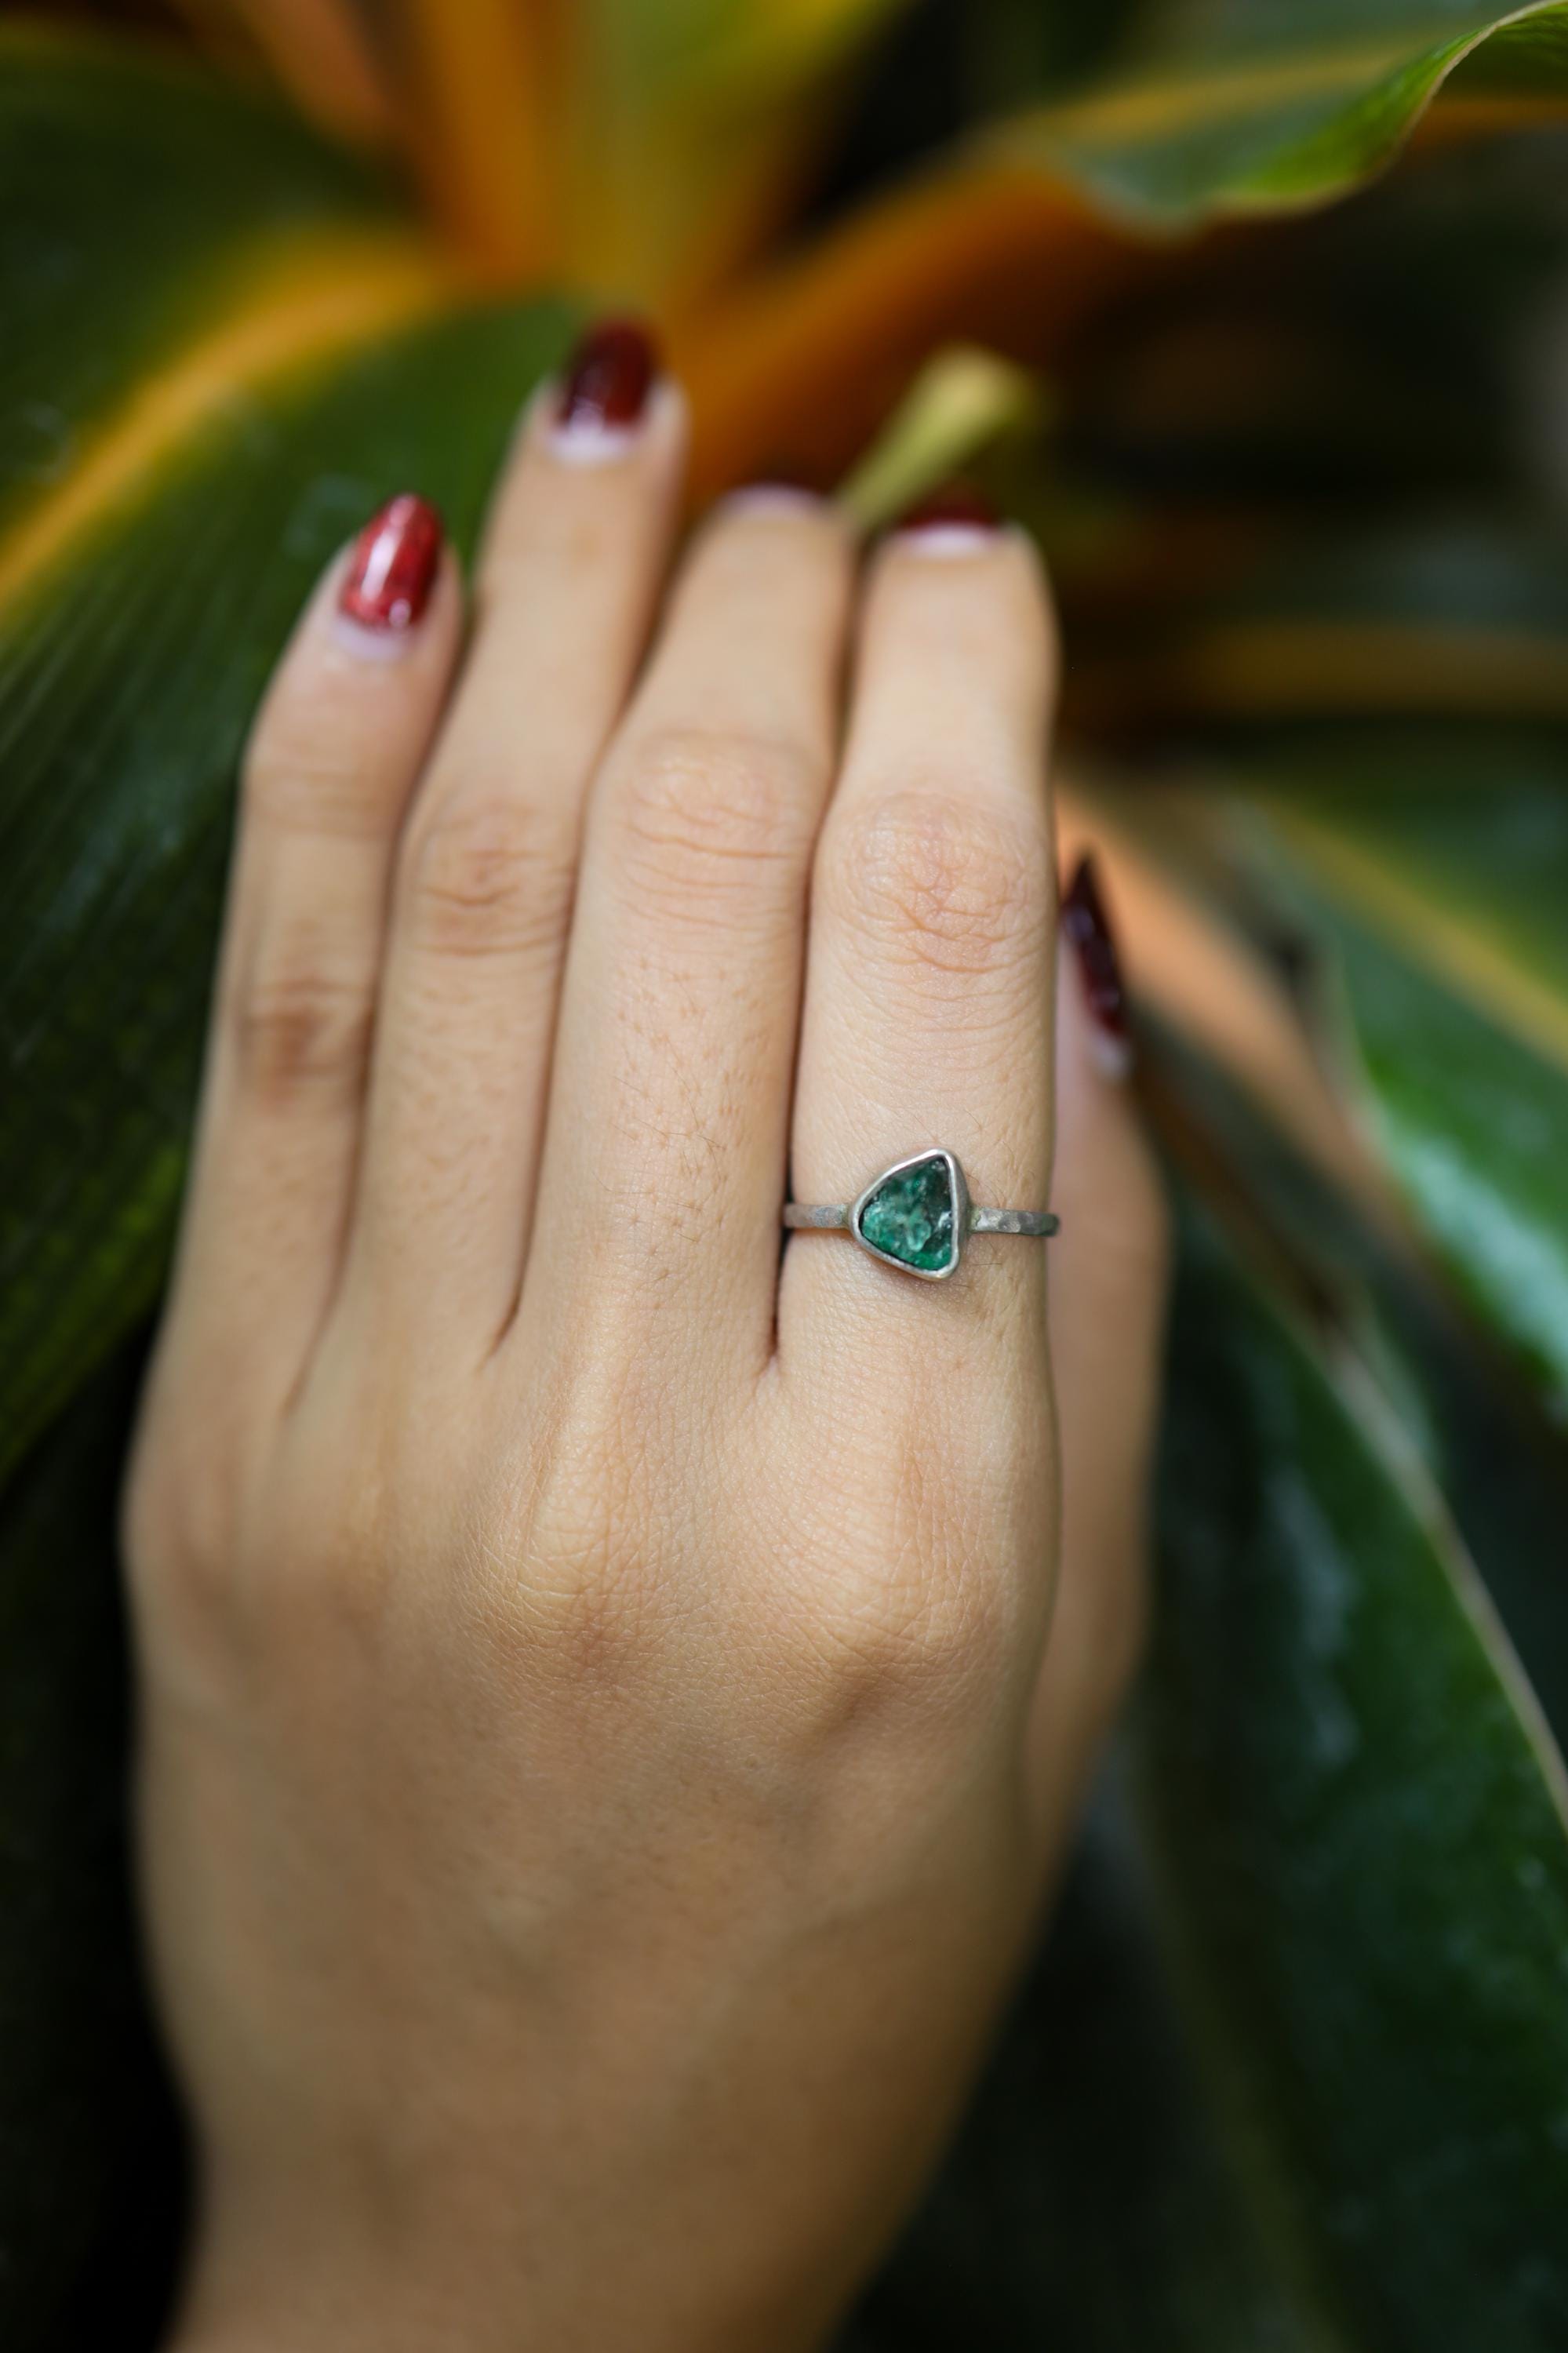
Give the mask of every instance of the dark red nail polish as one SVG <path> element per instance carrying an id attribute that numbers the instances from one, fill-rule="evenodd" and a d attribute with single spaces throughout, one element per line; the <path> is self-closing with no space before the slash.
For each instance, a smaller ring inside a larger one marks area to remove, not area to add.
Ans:
<path id="1" fill-rule="evenodd" d="M 903 533 L 941 529 L 988 531 L 998 529 L 1000 519 L 995 510 L 982 493 L 968 483 L 954 482 L 934 492 L 912 507 L 899 520 L 896 528 Z"/>
<path id="2" fill-rule="evenodd" d="M 1061 925 L 1078 959 L 1088 1006 L 1098 1026 L 1122 1054 L 1130 1047 L 1128 1006 L 1114 938 L 1100 890 L 1093 853 L 1081 856 L 1061 905 Z"/>
<path id="3" fill-rule="evenodd" d="M 618 319 L 602 322 L 585 333 L 573 353 L 563 379 L 556 421 L 566 427 L 623 430 L 636 424 L 643 412 L 658 367 L 657 353 L 651 333 L 635 320 Z"/>
<path id="4" fill-rule="evenodd" d="M 405 493 L 392 499 L 369 522 L 356 542 L 339 599 L 342 613 L 363 626 L 385 632 L 401 633 L 416 625 L 426 608 L 437 573 L 444 534 L 440 515 L 431 504 L 416 495 Z"/>

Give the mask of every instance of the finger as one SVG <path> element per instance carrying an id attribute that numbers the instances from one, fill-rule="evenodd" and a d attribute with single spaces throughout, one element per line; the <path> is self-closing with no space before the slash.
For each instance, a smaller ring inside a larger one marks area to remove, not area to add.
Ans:
<path id="1" fill-rule="evenodd" d="M 622 707 L 646 638 L 673 526 L 686 442 L 684 406 L 674 388 L 656 378 L 648 338 L 622 324 L 586 338 L 563 382 L 535 402 L 494 501 L 477 578 L 473 649 L 411 818 L 400 865 L 375 1065 L 366 1153 L 345 1295 L 345 1321 L 385 1320 L 415 1345 L 442 1343 L 472 1358 L 491 1351 L 514 1304 L 528 1224 L 587 781 Z"/>
<path id="2" fill-rule="evenodd" d="M 1129 1085 L 1131 1051 L 1116 952 L 1091 861 L 1085 859 L 1064 900 L 1058 1030 L 1055 1198 L 1064 1224 L 1053 1250 L 1050 1328 L 1062 1464 L 1062 1539 L 1056 1602 L 1030 1726 L 1030 1778 L 1044 1852 L 1063 1851 L 1101 1742 L 1127 1692 L 1141 1646 L 1148 1607 L 1148 1503 L 1156 1421 L 1168 1248 L 1165 1205 Z"/>
<path id="3" fill-rule="evenodd" d="M 175 1344 L 206 1349 L 225 1377 L 258 1377 L 283 1397 L 295 1381 L 325 1306 L 340 1256 L 357 1147 L 396 835 L 449 686 L 460 636 L 461 597 L 454 565 L 442 556 L 440 520 L 421 500 L 395 499 L 323 578 L 282 659 L 249 740 L 194 1167 L 169 1326 Z"/>
<path id="4" fill-rule="evenodd" d="M 973 522 L 946 522 L 897 533 L 883 551 L 866 595 L 848 752 L 819 846 L 791 1167 L 793 1195 L 803 1202 L 846 1202 L 887 1165 L 933 1145 L 956 1153 L 979 1204 L 1044 1209 L 1050 1179 L 1054 878 L 1044 754 L 1054 681 L 1054 636 L 1039 565 L 1022 535 Z M 780 1356 L 811 1334 L 833 1335 L 833 1356 L 851 1388 L 907 1347 L 921 1355 L 938 1328 L 985 1331 L 1012 1343 L 1023 1333 L 1042 1376 L 1045 1358 L 1045 1246 L 1035 1239 L 976 1239 L 953 1280 L 937 1288 L 879 1264 L 844 1237 L 797 1234 L 787 1249 L 779 1305 Z"/>
<path id="5" fill-rule="evenodd" d="M 851 577 L 850 540 L 832 510 L 802 493 L 751 491 L 727 502 L 699 539 L 678 583 L 660 646 L 596 786 L 565 996 L 540 1227 L 560 1240 L 539 1267 L 541 1302 L 578 1279 L 584 1250 L 661 1303 L 661 1329 L 676 1337 L 698 1322 L 716 1349 L 731 1333 L 755 1366 L 769 1353 L 810 858 L 834 757 L 839 682 Z"/>

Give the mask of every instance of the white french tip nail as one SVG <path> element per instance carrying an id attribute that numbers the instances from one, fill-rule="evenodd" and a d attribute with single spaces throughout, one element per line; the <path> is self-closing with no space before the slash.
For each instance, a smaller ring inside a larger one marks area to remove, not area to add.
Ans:
<path id="1" fill-rule="evenodd" d="M 942 561 L 971 558 L 993 549 L 999 542 L 999 530 L 990 526 L 954 522 L 916 525 L 902 529 L 895 534 L 898 546 L 906 553 Z"/>
<path id="2" fill-rule="evenodd" d="M 543 444 L 556 461 L 574 468 L 588 470 L 611 467 L 623 461 L 642 445 L 654 426 L 662 427 L 681 418 L 685 404 L 679 389 L 666 379 L 655 383 L 641 416 L 630 425 L 609 425 L 590 415 L 563 420 L 558 417 L 559 384 L 552 381 L 539 387 L 531 411 Z"/>
<path id="3" fill-rule="evenodd" d="M 609 427 L 591 418 L 551 422 L 546 429 L 546 439 L 554 457 L 563 464 L 582 469 L 597 469 L 614 465 L 623 460 L 641 438 L 643 427 Z"/>
<path id="4" fill-rule="evenodd" d="M 804 487 L 784 482 L 759 481 L 732 489 L 719 502 L 719 512 L 729 516 L 786 518 L 821 513 L 825 502 L 819 494 Z"/>
<path id="5" fill-rule="evenodd" d="M 333 612 L 331 623 L 332 636 L 338 646 L 358 662 L 390 665 L 403 659 L 410 649 L 418 633 L 414 628 L 373 628 L 339 611 Z"/>
<path id="6" fill-rule="evenodd" d="M 1100 1074 L 1112 1083 L 1122 1084 L 1129 1078 L 1133 1068 L 1134 1059 L 1130 1042 L 1114 1036 L 1095 1021 L 1092 1016 L 1089 1043 L 1090 1057 Z"/>

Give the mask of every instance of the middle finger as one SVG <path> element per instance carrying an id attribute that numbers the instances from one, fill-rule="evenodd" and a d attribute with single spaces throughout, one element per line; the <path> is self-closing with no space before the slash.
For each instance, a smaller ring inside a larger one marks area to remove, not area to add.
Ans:
<path id="1" fill-rule="evenodd" d="M 525 1271 L 522 1323 L 557 1329 L 584 1295 L 584 1253 L 595 1261 L 594 1292 L 659 1302 L 662 1332 L 698 1324 L 722 1355 L 730 1338 L 755 1370 L 769 1354 L 810 851 L 832 767 L 852 554 L 846 529 L 824 502 L 786 491 L 756 491 L 729 501 L 703 532 L 676 584 L 663 635 L 590 797 L 577 911 L 567 966 L 541 1185 L 538 1232 L 549 1240 Z"/>

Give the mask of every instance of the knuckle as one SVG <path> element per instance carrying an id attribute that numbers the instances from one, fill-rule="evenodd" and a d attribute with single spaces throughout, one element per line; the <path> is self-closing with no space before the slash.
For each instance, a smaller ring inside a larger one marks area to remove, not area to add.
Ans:
<path id="1" fill-rule="evenodd" d="M 1050 844 L 1044 822 L 965 801 L 948 793 L 912 788 L 883 796 L 841 821 L 826 850 L 825 889 L 830 906 L 855 930 L 871 937 L 892 957 L 938 974 L 968 978 L 1016 965 L 1044 951 L 1051 893 Z"/>
<path id="2" fill-rule="evenodd" d="M 265 1104 L 289 1103 L 302 1094 L 326 1091 L 353 1095 L 363 1086 L 369 1058 L 374 1015 L 373 995 L 362 976 L 334 971 L 318 954 L 291 953 L 286 943 L 281 954 L 260 964 L 238 984 L 230 1019 L 240 1083 Z"/>
<path id="3" fill-rule="evenodd" d="M 782 738 L 684 730 L 667 732 L 641 745 L 629 761 L 617 796 L 624 855 L 639 888 L 655 896 L 677 894 L 683 907 L 703 892 L 721 897 L 735 892 L 748 893 L 770 870 L 785 875 L 793 868 L 815 798 L 816 764 L 804 748 Z"/>
<path id="4" fill-rule="evenodd" d="M 1020 1403 L 1011 1410 L 933 1418 L 929 1399 L 910 1390 L 888 1396 L 878 1419 L 875 1466 L 870 1478 L 848 1415 L 841 1456 L 831 1453 L 822 1466 L 807 1530 L 813 1555 L 836 1543 L 841 1570 L 825 1589 L 829 1628 L 861 1702 L 886 1701 L 944 1714 L 992 1705 L 1029 1660 L 1041 1582 L 1039 1560 L 1054 1513 L 1054 1450 L 1046 1415 Z M 845 1495 L 855 1497 L 861 1514 L 844 1563 Z"/>
<path id="5" fill-rule="evenodd" d="M 363 745 L 343 739 L 329 715 L 313 709 L 292 716 L 275 716 L 260 728 L 248 749 L 241 781 L 245 819 L 287 831 L 353 839 L 378 839 L 391 830 L 397 816 L 397 799 L 388 787 L 384 763 L 366 755 Z"/>
<path id="6" fill-rule="evenodd" d="M 994 1562 L 970 1562 L 961 1571 L 937 1581 L 913 1614 L 906 1640 L 914 1675 L 923 1683 L 933 1680 L 941 1691 L 972 1696 L 987 1704 L 1012 1676 L 1019 1651 L 1019 1611 L 1008 1581 Z"/>
<path id="7" fill-rule="evenodd" d="M 335 1661 L 375 1654 L 387 1630 L 393 1580 L 390 1546 L 364 1540 L 349 1517 L 283 1553 L 272 1563 L 258 1602 L 258 1624 L 249 1630 L 283 1659 L 311 1657 Z"/>
<path id="8" fill-rule="evenodd" d="M 161 1415 L 139 1437 L 121 1504 L 120 1538 L 130 1595 L 139 1614 L 182 1633 L 208 1641 L 228 1620 L 233 1598 L 228 1567 L 237 1507 L 234 1480 L 222 1450 L 185 1442 Z"/>
<path id="9" fill-rule="evenodd" d="M 551 1563 L 548 1577 L 531 1577 L 520 1609 L 512 1611 L 512 1625 L 526 1638 L 528 1671 L 571 1693 L 623 1689 L 641 1680 L 648 1665 L 650 1645 L 644 1637 L 645 1609 L 641 1590 L 631 1577 L 613 1575 L 606 1563 L 593 1572 L 565 1573 L 558 1563 Z"/>
<path id="10" fill-rule="evenodd" d="M 657 1518 L 612 1432 L 574 1418 L 559 1432 L 532 1482 L 527 1512 L 504 1550 L 504 1568 L 499 1580 L 492 1580 L 486 1606 L 503 1644 L 523 1647 L 519 1662 L 526 1672 L 574 1691 L 620 1688 L 638 1680 L 649 1662 L 648 1618 L 660 1579 L 650 1560 L 652 1524 Z"/>
<path id="11" fill-rule="evenodd" d="M 457 795 L 429 816 L 410 839 L 404 892 L 411 924 L 418 943 L 439 953 L 463 955 L 524 950 L 555 938 L 565 917 L 571 887 L 571 866 L 556 829 L 541 812 L 518 795 L 499 792 Z"/>
<path id="12" fill-rule="evenodd" d="M 323 1487 L 314 1463 L 270 1464 L 266 1480 L 257 1478 L 260 1458 L 245 1409 L 230 1413 L 192 1397 L 193 1366 L 186 1365 L 167 1384 L 155 1366 L 149 1409 L 135 1445 L 121 1506 L 120 1533 L 130 1593 L 139 1618 L 156 1630 L 160 1660 L 192 1698 L 221 1701 L 237 1671 L 298 1683 L 302 1667 L 335 1673 L 346 1659 L 374 1655 L 387 1634 L 395 1562 L 392 1482 L 387 1476 Z M 373 1423 L 348 1431 L 335 1424 L 322 1438 L 323 1458 L 387 1451 Z"/>
<path id="13" fill-rule="evenodd" d="M 941 1714 L 991 1700 L 1005 1674 L 1015 1630 L 1004 1582 L 980 1563 L 948 1563 L 862 1583 L 857 1597 L 844 1596 L 835 1616 L 834 1636 L 857 1712 L 890 1705 Z"/>

